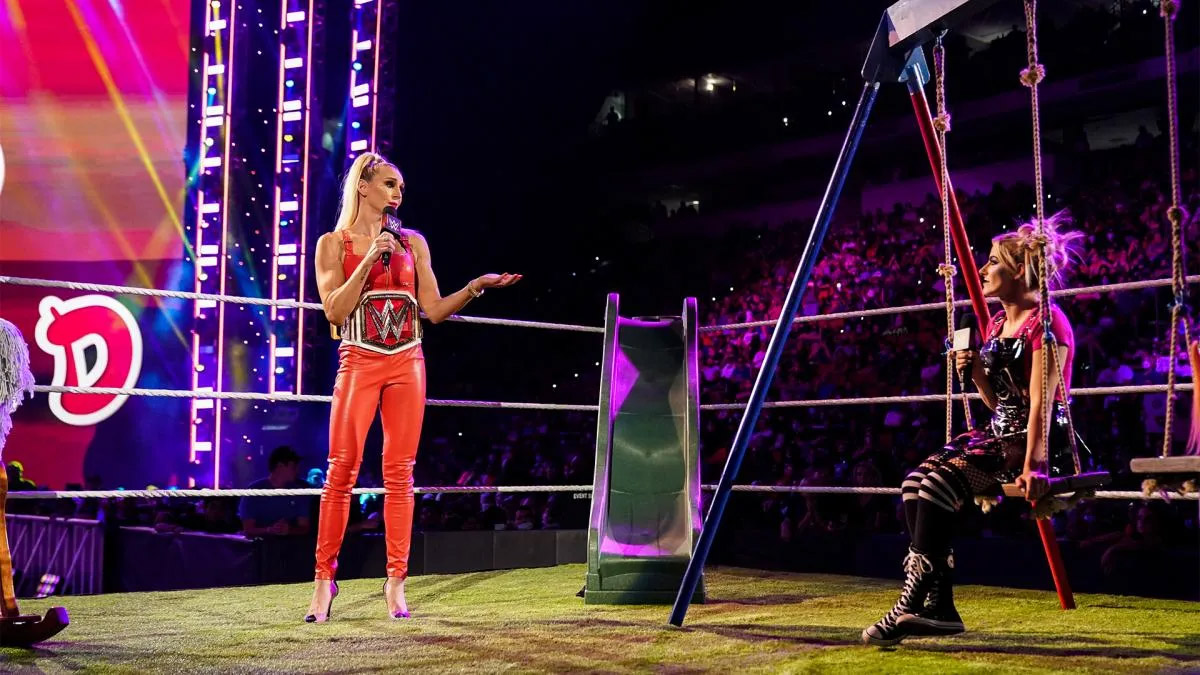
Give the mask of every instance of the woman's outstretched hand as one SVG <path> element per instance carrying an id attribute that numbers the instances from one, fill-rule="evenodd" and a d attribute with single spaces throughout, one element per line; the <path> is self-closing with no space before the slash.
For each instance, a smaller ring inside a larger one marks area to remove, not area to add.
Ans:
<path id="1" fill-rule="evenodd" d="M 518 274 L 502 273 L 504 274 L 486 274 L 477 278 L 472 282 L 479 291 L 489 288 L 498 288 L 510 286 L 516 283 L 522 279 L 524 275 Z"/>

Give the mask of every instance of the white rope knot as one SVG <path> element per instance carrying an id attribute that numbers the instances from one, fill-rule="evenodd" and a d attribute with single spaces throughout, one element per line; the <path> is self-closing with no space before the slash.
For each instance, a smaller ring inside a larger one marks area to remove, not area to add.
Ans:
<path id="1" fill-rule="evenodd" d="M 943 111 L 937 115 L 937 116 L 933 121 L 933 125 L 936 130 L 943 133 L 951 131 L 951 115 L 947 112 Z"/>
<path id="2" fill-rule="evenodd" d="M 1143 497 L 1148 498 L 1160 497 L 1165 500 L 1171 499 L 1173 495 L 1187 496 L 1198 491 L 1198 485 L 1196 479 L 1178 480 L 1179 481 L 1169 479 L 1161 481 L 1153 477 L 1143 480 L 1141 493 Z"/>
<path id="3" fill-rule="evenodd" d="M 984 514 L 988 513 L 999 503 L 999 499 L 994 496 L 984 496 L 976 496 L 974 500 Z"/>
<path id="4" fill-rule="evenodd" d="M 937 269 L 938 274 L 942 276 L 948 280 L 953 278 L 957 273 L 956 267 L 951 264 L 943 263 L 938 266 Z"/>
<path id="5" fill-rule="evenodd" d="M 1167 218 L 1171 225 L 1176 227 L 1181 225 L 1188 215 L 1185 209 L 1179 206 L 1172 206 L 1167 208 L 1166 213 Z"/>
<path id="6" fill-rule="evenodd" d="M 1159 490 L 1158 481 L 1153 478 L 1146 478 L 1141 485 L 1142 494 L 1148 497 L 1152 496 Z"/>
<path id="7" fill-rule="evenodd" d="M 1160 6 L 1160 16 L 1169 21 L 1174 21 L 1179 10 L 1180 4 L 1177 0 L 1162 0 Z"/>
<path id="8" fill-rule="evenodd" d="M 1022 70 L 1020 74 L 1020 80 L 1023 85 L 1029 87 L 1033 87 L 1040 83 L 1045 77 L 1046 71 L 1044 66 L 1038 62 Z"/>

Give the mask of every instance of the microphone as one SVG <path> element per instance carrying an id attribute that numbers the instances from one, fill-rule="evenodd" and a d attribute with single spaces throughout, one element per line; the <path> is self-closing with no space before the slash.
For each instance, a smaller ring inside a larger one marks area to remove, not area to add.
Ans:
<path id="1" fill-rule="evenodd" d="M 383 210 L 383 220 L 382 231 L 398 238 L 398 231 L 400 226 L 400 222 L 397 216 L 397 212 L 395 207 L 389 204 Z M 390 250 L 381 254 L 381 260 L 382 264 L 385 268 L 390 266 L 391 254 Z"/>
<path id="2" fill-rule="evenodd" d="M 970 350 L 972 348 L 974 331 L 977 323 L 974 313 L 968 309 L 968 310 L 961 314 L 957 322 L 957 328 L 954 333 L 952 351 Z M 968 375 L 965 369 L 959 371 L 960 378 L 964 384 L 967 382 Z"/>

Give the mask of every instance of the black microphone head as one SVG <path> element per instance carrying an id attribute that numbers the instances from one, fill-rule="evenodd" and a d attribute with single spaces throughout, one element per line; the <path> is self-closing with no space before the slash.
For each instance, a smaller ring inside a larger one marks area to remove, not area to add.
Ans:
<path id="1" fill-rule="evenodd" d="M 382 229 L 390 234 L 394 236 L 398 236 L 402 228 L 401 222 L 397 216 L 397 211 L 395 207 L 389 204 L 383 210 Z"/>
<path id="2" fill-rule="evenodd" d="M 397 216 L 396 207 L 390 204 L 383 208 L 382 231 L 387 233 L 399 239 L 401 228 L 401 224 Z M 384 267 L 390 267 L 391 252 L 384 252 L 381 257 L 381 261 Z"/>
<path id="3" fill-rule="evenodd" d="M 973 311 L 968 308 L 959 315 L 956 326 L 959 329 L 970 328 L 975 329 L 977 325 L 977 321 Z"/>

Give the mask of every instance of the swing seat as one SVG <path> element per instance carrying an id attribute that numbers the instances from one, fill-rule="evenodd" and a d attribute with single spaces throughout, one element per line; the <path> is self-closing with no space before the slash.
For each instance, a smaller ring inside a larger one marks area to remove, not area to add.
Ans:
<path id="1" fill-rule="evenodd" d="M 1197 491 L 1197 484 L 1200 480 L 1200 456 L 1184 456 L 1137 458 L 1130 461 L 1131 472 L 1144 475 L 1146 479 L 1143 483 L 1143 491 L 1148 495 L 1154 492 L 1177 492 L 1184 494 Z"/>
<path id="2" fill-rule="evenodd" d="M 0 647 L 28 647 L 46 640 L 59 633 L 69 625 L 69 617 L 67 611 L 64 607 L 53 607 L 42 617 L 35 615 L 23 615 L 12 617 L 0 617 Z"/>
<path id="3" fill-rule="evenodd" d="M 1131 472 L 1139 474 L 1189 474 L 1200 477 L 1200 456 L 1174 456 L 1170 457 L 1136 458 L 1131 460 L 1130 465 Z"/>
<path id="4" fill-rule="evenodd" d="M 1104 486 L 1111 482 L 1111 475 L 1107 472 L 1089 472 L 1068 476 L 1049 479 L 1049 491 L 1043 496 L 1055 496 Z M 1022 498 L 1026 495 L 1014 483 L 1009 483 L 1002 486 L 1004 497 Z"/>

